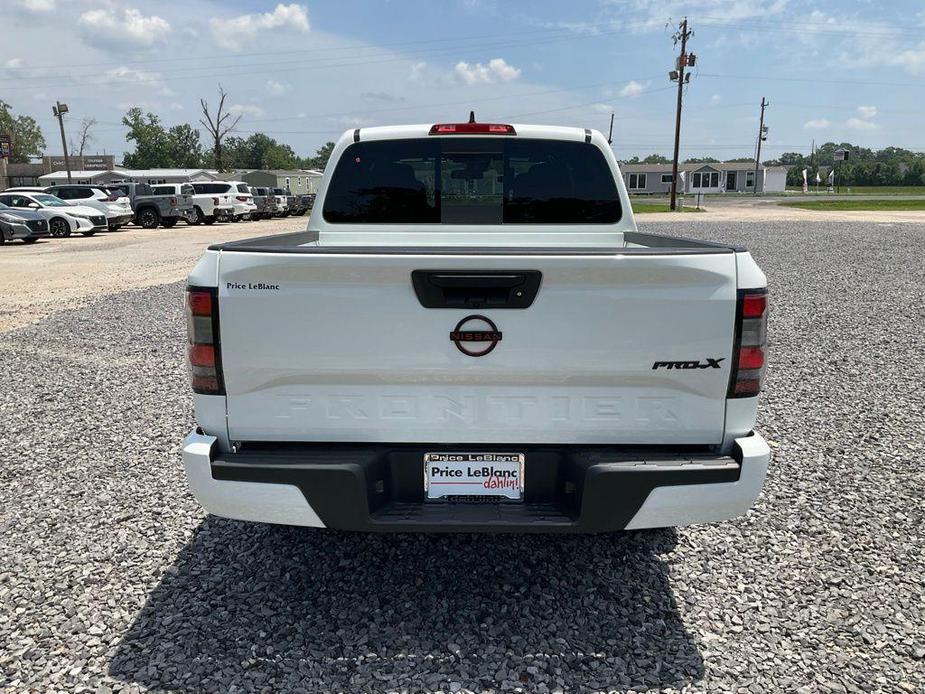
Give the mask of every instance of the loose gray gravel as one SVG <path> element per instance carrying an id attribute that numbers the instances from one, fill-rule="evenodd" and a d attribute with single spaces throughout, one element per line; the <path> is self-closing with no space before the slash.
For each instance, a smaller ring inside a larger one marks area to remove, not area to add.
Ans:
<path id="1" fill-rule="evenodd" d="M 7 691 L 483 691 L 925 691 L 925 538 L 923 532 L 925 409 L 925 226 L 850 224 L 723 224 L 696 219 L 644 228 L 746 244 L 770 277 L 772 348 L 768 390 L 763 396 L 759 426 L 774 448 L 772 471 L 755 510 L 733 522 L 682 529 L 587 537 L 487 536 L 376 536 L 254 525 L 206 517 L 186 490 L 176 447 L 193 423 L 182 354 L 181 284 L 120 294 L 0 336 L 0 689 Z"/>

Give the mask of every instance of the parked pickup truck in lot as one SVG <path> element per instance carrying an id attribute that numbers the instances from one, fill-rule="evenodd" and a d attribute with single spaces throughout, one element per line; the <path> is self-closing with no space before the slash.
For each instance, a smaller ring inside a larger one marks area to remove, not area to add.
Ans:
<path id="1" fill-rule="evenodd" d="M 120 191 L 130 199 L 135 223 L 144 228 L 152 229 L 161 226 L 168 228 L 175 226 L 178 221 L 183 220 L 190 222 L 195 221 L 196 217 L 192 200 L 193 188 L 188 184 L 183 184 L 181 194 L 166 192 L 160 195 L 155 194 L 151 186 L 147 183 L 124 182 L 107 185 L 109 192 Z"/>
<path id="2" fill-rule="evenodd" d="M 188 352 L 198 426 L 181 445 L 190 488 L 207 511 L 242 520 L 369 531 L 609 531 L 718 521 L 744 513 L 757 498 L 767 470 L 770 448 L 754 428 L 766 357 L 767 280 L 745 248 L 638 232 L 614 154 L 600 132 L 575 128 L 466 123 L 360 129 L 345 134 L 333 149 L 306 232 L 211 245 L 187 279 Z"/>

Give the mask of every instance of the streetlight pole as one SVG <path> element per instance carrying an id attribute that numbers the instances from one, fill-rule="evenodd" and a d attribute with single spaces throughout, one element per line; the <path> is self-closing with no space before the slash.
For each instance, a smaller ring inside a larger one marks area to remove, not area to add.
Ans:
<path id="1" fill-rule="evenodd" d="M 68 185 L 72 182 L 71 170 L 70 166 L 63 121 L 63 115 L 69 111 L 67 105 L 57 101 L 56 104 L 53 108 L 53 114 L 58 119 L 59 123 L 63 151 L 67 176 Z"/>

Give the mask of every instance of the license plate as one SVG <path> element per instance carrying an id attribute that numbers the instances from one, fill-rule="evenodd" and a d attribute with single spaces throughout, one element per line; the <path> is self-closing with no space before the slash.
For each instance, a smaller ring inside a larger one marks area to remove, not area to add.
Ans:
<path id="1" fill-rule="evenodd" d="M 514 453 L 486 453 L 427 453 L 424 457 L 424 484 L 427 500 L 462 498 L 485 499 L 492 497 L 522 502 L 524 487 L 524 454 Z"/>

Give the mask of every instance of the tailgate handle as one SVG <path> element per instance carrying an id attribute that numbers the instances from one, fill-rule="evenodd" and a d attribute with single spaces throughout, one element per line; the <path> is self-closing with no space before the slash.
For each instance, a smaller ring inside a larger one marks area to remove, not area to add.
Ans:
<path id="1" fill-rule="evenodd" d="M 522 309 L 531 306 L 538 292 L 542 276 L 538 270 L 487 271 L 413 270 L 412 283 L 421 305 L 427 308 L 479 308 Z"/>

